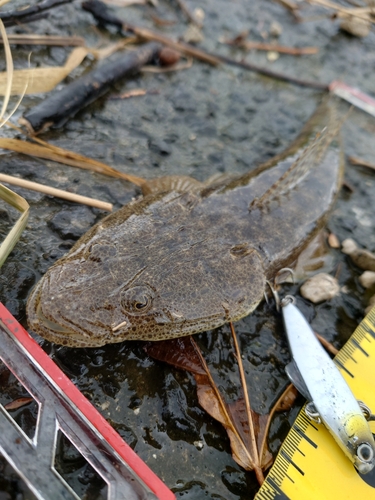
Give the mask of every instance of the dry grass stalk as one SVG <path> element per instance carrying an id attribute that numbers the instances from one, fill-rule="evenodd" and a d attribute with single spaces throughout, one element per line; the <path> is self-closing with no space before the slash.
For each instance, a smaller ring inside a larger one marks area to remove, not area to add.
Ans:
<path id="1" fill-rule="evenodd" d="M 104 59 L 110 56 L 116 52 L 126 47 L 132 46 L 139 42 L 138 37 L 128 37 L 113 43 L 112 43 L 104 47 L 98 49 L 92 48 L 89 49 L 91 54 L 98 60 Z"/>
<path id="2" fill-rule="evenodd" d="M 12 206 L 20 212 L 21 212 L 21 216 L 3 241 L 0 246 L 0 267 L 1 267 L 19 239 L 22 232 L 26 225 L 29 214 L 29 205 L 25 199 L 1 184 L 0 185 L 0 198 L 8 204 Z"/>
<path id="3" fill-rule="evenodd" d="M 358 166 L 362 166 L 375 170 L 375 164 L 373 163 L 371 163 L 366 160 L 359 158 L 350 156 L 349 158 L 348 156 L 349 161 L 354 165 Z"/>
<path id="4" fill-rule="evenodd" d="M 142 186 L 146 181 L 139 177 L 123 173 L 104 163 L 92 159 L 79 154 L 50 144 L 38 138 L 35 137 L 31 139 L 39 144 L 32 143 L 18 139 L 0 138 L 0 148 L 9 150 L 24 154 L 58 162 L 64 164 L 93 171 L 113 177 L 129 181 L 138 186 Z"/>
<path id="5" fill-rule="evenodd" d="M 79 66 L 90 50 L 85 47 L 78 47 L 72 51 L 64 66 L 58 67 L 36 68 L 21 69 L 13 71 L 13 76 L 11 90 L 11 95 L 18 95 L 24 93 L 25 83 L 29 82 L 26 93 L 31 94 L 50 91 L 59 83 L 74 69 Z M 0 74 L 0 95 L 5 95 L 8 90 L 8 70 Z M 3 32 L 2 34 L 5 48 L 5 38 Z"/>
<path id="6" fill-rule="evenodd" d="M 306 0 L 311 4 L 319 5 L 328 9 L 331 9 L 336 11 L 340 17 L 344 16 L 345 17 L 350 16 L 375 23 L 375 19 L 370 16 L 374 14 L 374 8 L 368 7 L 347 8 L 329 0 Z"/>
<path id="7" fill-rule="evenodd" d="M 6 65 L 6 71 L 4 74 L 5 78 L 4 87 L 4 98 L 0 115 L 0 120 L 2 120 L 4 116 L 10 99 L 13 77 L 13 62 L 9 44 L 7 36 L 3 22 L 0 19 L 0 31 L 4 46 Z"/>
<path id="8" fill-rule="evenodd" d="M 0 173 L 0 182 L 4 182 L 10 184 L 24 188 L 40 192 L 48 195 L 58 197 L 70 201 L 83 204 L 104 210 L 109 211 L 113 211 L 113 205 L 109 203 L 79 195 L 55 188 L 15 177 Z"/>
<path id="9" fill-rule="evenodd" d="M 74 36 L 57 36 L 49 35 L 27 34 L 8 34 L 8 40 L 10 44 L 16 44 L 37 45 L 60 46 L 84 46 L 85 42 L 82 37 Z M 3 39 L 0 37 L 0 43 L 3 43 Z"/>

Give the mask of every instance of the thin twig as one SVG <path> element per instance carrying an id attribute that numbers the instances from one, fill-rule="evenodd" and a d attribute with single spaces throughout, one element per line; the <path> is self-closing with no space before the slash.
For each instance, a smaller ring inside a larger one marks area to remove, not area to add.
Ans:
<path id="1" fill-rule="evenodd" d="M 236 428 L 233 424 L 230 416 L 228 413 L 226 406 L 220 393 L 212 377 L 211 373 L 207 364 L 196 342 L 192 338 L 192 344 L 198 356 L 208 378 L 211 386 L 218 400 L 221 404 L 221 408 L 225 416 L 227 422 L 232 424 L 231 430 L 235 434 L 238 441 L 244 443 L 244 450 L 247 456 L 249 463 L 253 465 L 254 469 L 257 470 L 257 466 L 254 461 L 246 446 Z"/>
<path id="2" fill-rule="evenodd" d="M 323 337 L 315 332 L 315 334 L 318 339 L 324 348 L 329 352 L 334 355 L 334 356 L 338 354 L 339 351 L 328 341 Z"/>
<path id="3" fill-rule="evenodd" d="M 264 477 L 260 462 L 255 433 L 251 411 L 250 403 L 244 371 L 242 361 L 241 354 L 238 343 L 235 331 L 232 322 L 229 323 L 234 344 L 235 348 L 239 371 L 243 390 L 246 409 L 249 425 L 251 446 L 255 464 L 254 463 L 254 468 L 257 479 L 260 485 L 262 485 L 264 481 Z"/>
<path id="4" fill-rule="evenodd" d="M 315 47 L 303 47 L 303 48 L 283 46 L 269 43 L 265 43 L 252 41 L 244 41 L 239 43 L 230 43 L 233 45 L 243 48 L 247 50 L 253 50 L 274 51 L 285 54 L 297 56 L 306 55 L 310 55 L 315 54 L 319 52 L 319 48 Z"/>
<path id="5" fill-rule="evenodd" d="M 72 193 L 40 184 L 15 177 L 0 173 L 0 182 L 3 182 L 14 185 L 24 188 L 36 191 L 41 192 L 48 195 L 58 197 L 70 201 L 84 204 L 104 210 L 109 211 L 113 211 L 113 205 L 109 203 Z"/>
<path id="6" fill-rule="evenodd" d="M 269 77 L 302 86 L 313 88 L 324 91 L 330 90 L 328 84 L 301 79 L 281 73 L 249 63 L 241 61 L 237 61 L 229 57 L 211 53 L 195 47 L 189 44 L 177 42 L 161 34 L 149 29 L 140 27 L 123 22 L 111 13 L 109 9 L 99 0 L 90 0 L 83 3 L 82 7 L 93 15 L 100 22 L 118 27 L 122 27 L 123 30 L 128 31 L 138 36 L 142 39 L 150 41 L 157 41 L 178 51 L 202 61 L 215 66 L 221 63 L 225 63 L 262 74 Z"/>
<path id="7" fill-rule="evenodd" d="M 215 56 L 222 61 L 230 65 L 236 66 L 251 71 L 279 80 L 284 81 L 295 84 L 300 86 L 313 88 L 324 91 L 329 91 L 329 85 L 325 83 L 302 79 L 289 75 L 271 70 L 267 68 L 261 67 L 251 63 L 242 61 L 237 61 L 231 58 L 224 56 Z"/>

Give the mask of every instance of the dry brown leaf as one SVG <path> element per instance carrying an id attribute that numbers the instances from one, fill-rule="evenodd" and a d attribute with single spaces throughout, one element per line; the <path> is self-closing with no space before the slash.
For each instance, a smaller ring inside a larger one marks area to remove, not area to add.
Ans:
<path id="1" fill-rule="evenodd" d="M 23 92 L 26 84 L 27 84 L 26 94 L 31 94 L 51 91 L 59 83 L 74 69 L 79 66 L 90 50 L 85 47 L 78 47 L 71 52 L 64 66 L 58 67 L 34 68 L 22 69 L 13 71 L 13 75 L 11 91 L 11 95 L 18 95 Z M 7 82 L 7 72 L 0 72 L 0 95 L 5 95 Z"/>
<path id="2" fill-rule="evenodd" d="M 247 470 L 255 470 L 259 483 L 263 477 L 262 470 L 266 470 L 272 463 L 273 458 L 266 444 L 270 422 L 275 411 L 285 411 L 293 405 L 297 392 L 291 384 L 277 402 L 269 415 L 259 415 L 251 409 L 251 425 L 254 430 L 257 446 L 257 450 L 254 457 L 248 413 L 244 398 L 240 397 L 235 403 L 227 404 L 223 398 L 213 379 L 198 347 L 192 337 L 184 337 L 179 339 L 154 343 L 150 342 L 145 345 L 145 350 L 151 357 L 168 363 L 176 367 L 192 372 L 197 384 L 197 392 L 200 405 L 214 418 L 224 426 L 230 440 L 233 459 L 242 467 Z"/>
<path id="3" fill-rule="evenodd" d="M 14 410 L 26 405 L 35 400 L 32 399 L 34 398 L 28 397 L 21 397 L 23 398 L 19 398 L 3 406 L 7 411 Z"/>

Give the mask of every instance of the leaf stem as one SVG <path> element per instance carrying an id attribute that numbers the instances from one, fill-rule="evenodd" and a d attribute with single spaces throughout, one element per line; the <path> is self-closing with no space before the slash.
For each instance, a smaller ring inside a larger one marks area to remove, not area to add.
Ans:
<path id="1" fill-rule="evenodd" d="M 232 322 L 229 323 L 234 343 L 239 370 L 244 397 L 247 415 L 249 424 L 250 436 L 250 440 L 252 455 L 254 458 L 254 470 L 258 481 L 261 486 L 264 481 L 264 476 L 261 467 L 255 434 L 252 416 L 251 412 L 250 401 L 248 393 L 244 370 L 243 367 L 241 355 L 235 331 Z"/>

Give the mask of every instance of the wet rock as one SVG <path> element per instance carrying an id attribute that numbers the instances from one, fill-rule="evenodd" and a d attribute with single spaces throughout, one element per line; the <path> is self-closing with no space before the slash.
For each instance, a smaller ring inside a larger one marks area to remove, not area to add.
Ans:
<path id="1" fill-rule="evenodd" d="M 153 152 L 159 154 L 163 156 L 167 156 L 171 154 L 172 150 L 170 146 L 164 141 L 160 139 L 153 138 L 152 140 L 151 138 L 148 144 L 149 149 Z"/>
<path id="2" fill-rule="evenodd" d="M 351 239 L 345 239 L 342 244 L 342 252 L 346 254 L 351 258 L 352 262 L 360 268 L 364 270 L 375 271 L 375 254 L 367 250 L 359 248 L 355 241 Z"/>
<path id="3" fill-rule="evenodd" d="M 48 226 L 54 231 L 63 239 L 77 239 L 81 236 L 94 224 L 96 217 L 88 207 L 84 206 L 71 206 L 60 211 L 48 221 Z"/>
<path id="4" fill-rule="evenodd" d="M 359 278 L 360 284 L 365 288 L 369 288 L 375 284 L 375 272 L 371 271 L 365 271 Z"/>
<path id="5" fill-rule="evenodd" d="M 302 286 L 300 290 L 301 295 L 305 298 L 309 300 L 314 303 L 318 303 L 326 300 L 330 300 L 338 294 L 340 289 L 337 279 L 328 274 L 324 273 L 319 273 L 306 281 Z"/>

